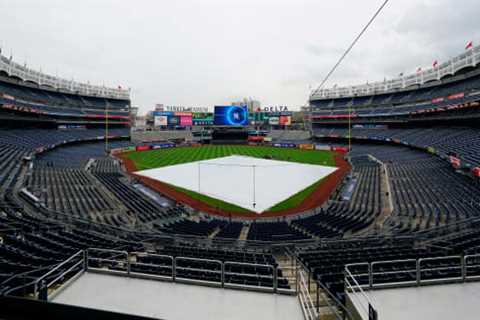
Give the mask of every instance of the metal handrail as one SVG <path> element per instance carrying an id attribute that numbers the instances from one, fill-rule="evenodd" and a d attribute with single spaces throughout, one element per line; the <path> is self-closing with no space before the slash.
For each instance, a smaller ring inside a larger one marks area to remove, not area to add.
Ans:
<path id="1" fill-rule="evenodd" d="M 348 315 L 347 319 L 354 319 L 354 318 L 350 311 L 337 297 L 332 294 L 330 290 L 323 285 L 320 281 L 316 281 L 317 285 L 322 288 L 323 292 L 325 293 L 335 302 L 336 306 L 340 307 L 341 310 Z M 344 320 L 345 318 L 338 312 L 337 308 L 336 308 L 329 303 L 328 299 L 326 299 L 328 306 L 332 309 L 339 320 Z M 318 293 L 318 289 L 317 287 L 317 291 Z"/>
<path id="2" fill-rule="evenodd" d="M 480 258 L 480 254 L 473 254 L 469 255 L 465 255 L 463 260 L 463 264 L 462 275 L 464 281 L 470 279 L 480 279 L 480 275 L 474 276 L 469 276 L 468 273 L 468 269 L 476 266 L 479 268 L 480 268 L 480 264 L 479 264 L 472 266 L 468 264 L 469 259 L 476 258 Z"/>
<path id="3" fill-rule="evenodd" d="M 84 251 L 82 250 L 80 250 L 69 258 L 63 262 L 61 263 L 51 270 L 36 280 L 35 279 L 34 286 L 34 295 L 36 298 L 38 291 L 38 283 L 66 264 L 68 263 L 78 256 L 82 255 L 82 258 L 84 258 Z M 71 271 L 70 269 L 66 272 L 62 273 L 62 276 Z M 83 263 L 83 259 L 82 260 Z"/>
<path id="4" fill-rule="evenodd" d="M 250 276 L 254 276 L 262 278 L 271 278 L 273 283 L 273 290 L 276 291 L 278 287 L 278 274 L 276 275 L 277 271 L 276 273 L 277 268 L 271 265 L 261 264 L 248 263 L 240 262 L 229 261 L 225 261 L 223 264 L 223 274 L 226 275 L 237 275 Z M 243 273 L 229 272 L 225 271 L 225 267 L 228 266 L 236 266 L 234 265 L 243 266 L 247 266 L 257 268 L 257 267 L 264 268 L 270 270 L 271 270 L 271 274 L 267 275 L 265 275 L 254 273 Z"/>
<path id="5" fill-rule="evenodd" d="M 422 283 L 421 275 L 423 271 L 442 270 L 453 269 L 461 269 L 461 276 L 457 277 L 452 277 L 439 279 L 425 280 L 423 281 L 430 282 L 438 282 L 446 280 L 456 280 L 463 279 L 464 259 L 460 256 L 445 256 L 443 257 L 434 257 L 422 258 L 418 259 L 417 268 L 417 283 L 420 284 Z M 450 260 L 452 259 L 459 259 L 460 263 L 458 266 L 450 267 L 452 266 L 444 267 L 446 266 L 437 267 L 422 269 L 421 266 L 422 262 L 433 261 Z"/>
<path id="6" fill-rule="evenodd" d="M 254 273 L 240 273 L 241 276 L 252 276 L 273 279 L 273 291 L 277 293 L 278 283 L 278 270 L 275 266 L 264 264 L 258 264 L 230 261 L 223 262 L 219 260 L 185 257 L 178 257 L 174 258 L 171 256 L 137 252 L 133 252 L 129 253 L 125 251 L 96 248 L 90 248 L 88 249 L 79 251 L 40 277 L 27 284 L 24 284 L 15 288 L 10 288 L 7 293 L 32 285 L 34 286 L 34 297 L 39 299 L 38 288 L 38 284 L 46 278 L 67 264 L 72 262 L 76 258 L 81 258 L 67 269 L 57 276 L 46 285 L 47 289 L 63 278 L 74 269 L 79 268 L 79 272 L 73 277 L 76 277 L 87 270 L 101 270 L 95 267 L 90 267 L 88 261 L 94 260 L 125 263 L 127 269 L 126 273 L 122 271 L 128 277 L 137 275 L 152 276 L 148 273 L 131 273 L 131 266 L 136 264 L 152 266 L 162 268 L 170 268 L 172 271 L 172 277 L 163 277 L 170 278 L 174 283 L 176 280 L 176 270 L 193 270 L 221 274 L 221 286 L 225 288 L 225 274 L 236 274 L 235 272 L 225 272 L 225 265 L 235 265 L 266 268 L 272 271 L 272 274 L 266 275 L 261 275 Z M 140 256 L 142 255 L 169 259 L 173 263 L 169 266 L 165 265 L 157 265 L 153 263 L 145 263 L 132 261 L 130 257 L 135 255 Z M 220 270 L 184 267 L 178 267 L 176 263 L 178 261 L 207 262 L 216 264 L 220 266 Z M 114 260 L 109 258 L 99 258 L 90 256 L 95 252 L 112 253 L 122 255 L 122 260 Z M 211 282 L 211 281 L 198 280 L 187 278 L 180 278 L 186 280 L 198 283 Z M 298 266 L 294 266 L 295 277 L 298 278 Z M 238 286 L 253 290 L 254 286 L 242 285 Z M 110 270 L 107 268 L 101 272 L 119 272 L 116 270 Z M 282 289 L 280 293 L 292 292 L 292 290 Z M 258 290 L 264 291 L 266 289 L 258 286 Z M 298 284 L 298 279 L 296 279 L 296 287 Z M 293 292 L 298 293 L 297 288 Z M 151 278 L 158 278 L 156 275 Z M 307 287 L 304 282 L 304 289 Z"/>
<path id="7" fill-rule="evenodd" d="M 314 320 L 318 319 L 318 313 L 315 307 L 315 305 L 310 295 L 309 286 L 307 286 L 305 278 L 303 274 L 305 272 L 301 271 L 299 273 L 299 297 L 300 303 L 305 319 L 310 320 Z"/>
<path id="8" fill-rule="evenodd" d="M 9 282 L 22 277 L 25 277 L 33 273 L 35 273 L 41 271 L 45 269 L 48 270 L 56 266 L 57 265 L 53 265 L 49 266 L 46 266 L 31 270 L 22 273 L 16 274 L 13 275 L 2 282 L 0 284 L 0 288 L 4 289 L 2 290 L 8 289 L 5 291 L 0 291 L 0 295 L 7 295 L 12 291 L 25 287 L 34 283 L 36 279 L 27 284 L 25 284 L 21 286 L 13 288 L 5 288 L 5 287 Z"/>
<path id="9" fill-rule="evenodd" d="M 82 260 L 81 260 L 61 274 L 56 278 L 49 283 L 47 284 L 47 288 L 51 286 L 66 275 L 79 266 L 84 264 L 83 258 Z"/>
<path id="10" fill-rule="evenodd" d="M 103 261 L 115 263 L 125 263 L 126 270 L 124 271 L 117 271 L 120 272 L 125 272 L 130 275 L 130 266 L 129 255 L 127 251 L 116 250 L 97 248 L 88 248 L 86 251 L 86 256 L 85 263 L 88 270 L 89 266 L 89 262 L 93 260 L 94 261 Z M 114 253 L 119 254 L 116 256 L 107 258 L 97 257 L 91 257 L 91 252 L 92 252 Z M 116 258 L 121 255 L 123 259 L 122 260 L 118 260 L 114 259 Z"/>
<path id="11" fill-rule="evenodd" d="M 375 275 L 388 274 L 396 274 L 401 273 L 416 272 L 417 263 L 417 259 L 403 259 L 401 260 L 393 260 L 376 261 L 371 263 L 370 265 L 370 269 L 371 271 L 369 275 L 369 284 L 370 288 L 375 286 L 374 281 L 374 277 Z M 383 271 L 375 272 L 373 268 L 377 265 L 385 264 L 404 263 L 410 263 L 412 262 L 416 263 L 415 264 L 415 269 L 407 270 L 387 271 Z M 414 280 L 410 282 L 416 282 L 416 280 Z M 406 282 L 401 282 L 404 283 L 408 283 Z"/>
<path id="12" fill-rule="evenodd" d="M 297 293 L 297 289 L 298 275 L 299 267 L 300 266 L 297 265 L 293 266 L 283 266 L 280 268 L 276 267 L 277 283 L 277 291 L 280 291 L 293 293 Z M 287 289 L 278 287 L 279 279 L 286 279 L 289 284 L 290 285 L 294 285 L 293 288 Z M 292 276 L 287 276 L 284 274 L 288 272 L 288 271 L 292 272 Z M 279 272 L 281 271 L 282 273 L 282 277 L 279 277 Z M 292 282 L 294 283 L 290 283 L 290 281 Z"/>
<path id="13" fill-rule="evenodd" d="M 200 258 L 185 257 L 181 256 L 176 256 L 174 260 L 176 261 L 181 260 L 189 261 L 200 262 L 211 262 L 221 264 L 223 263 L 219 260 L 208 259 Z"/>
<path id="14" fill-rule="evenodd" d="M 152 257 L 168 259 L 170 261 L 170 265 L 159 265 L 152 263 L 145 263 L 136 261 L 134 262 L 130 262 L 130 264 L 153 266 L 159 269 L 164 268 L 170 268 L 172 272 L 172 276 L 171 277 L 173 281 L 174 273 L 174 258 L 173 256 L 157 254 L 138 252 L 131 252 L 131 255 L 134 255 L 138 257 Z"/>
<path id="15" fill-rule="evenodd" d="M 370 264 L 368 263 L 364 263 L 362 264 L 358 263 L 356 264 L 346 265 L 345 268 L 345 282 L 346 288 L 348 284 L 348 287 L 352 289 L 352 293 L 356 293 L 356 289 L 354 287 L 347 278 L 350 277 L 354 283 L 361 295 L 367 301 L 367 305 L 365 308 L 365 306 L 358 298 L 356 294 L 353 295 L 359 303 L 362 308 L 368 316 L 369 311 L 368 306 L 369 305 L 374 306 L 373 302 L 370 298 L 365 292 L 362 287 L 355 278 L 347 267 L 352 266 L 367 265 L 369 269 L 369 274 L 371 271 Z"/>
<path id="16" fill-rule="evenodd" d="M 192 279 L 188 278 L 178 277 L 177 269 L 184 270 L 199 271 L 216 274 L 220 273 L 221 277 L 220 282 L 223 287 L 224 283 L 224 265 L 221 260 L 216 260 L 199 258 L 183 257 L 179 256 L 174 258 L 174 280 L 181 279 L 185 279 L 189 281 L 195 282 L 204 281 L 202 280 Z M 183 267 L 179 267 L 177 263 L 179 261 L 184 261 L 203 262 L 214 263 L 220 265 L 220 271 L 218 270 L 207 269 L 197 268 Z M 212 282 L 211 280 L 207 282 Z"/>

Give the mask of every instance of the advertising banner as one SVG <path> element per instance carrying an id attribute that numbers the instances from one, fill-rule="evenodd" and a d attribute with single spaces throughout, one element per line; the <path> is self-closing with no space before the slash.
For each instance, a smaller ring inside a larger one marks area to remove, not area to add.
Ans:
<path id="1" fill-rule="evenodd" d="M 332 149 L 331 150 L 335 152 L 343 153 L 347 153 L 348 152 L 348 148 L 346 147 L 332 147 Z"/>
<path id="2" fill-rule="evenodd" d="M 280 116 L 279 119 L 279 124 L 282 125 L 287 126 L 291 125 L 291 116 Z"/>
<path id="3" fill-rule="evenodd" d="M 168 124 L 171 125 L 179 125 L 180 123 L 180 117 L 176 116 L 170 116 L 172 117 L 168 117 Z"/>
<path id="4" fill-rule="evenodd" d="M 136 151 L 143 151 L 150 150 L 151 146 L 149 145 L 141 145 L 136 147 Z"/>
<path id="5" fill-rule="evenodd" d="M 180 119 L 180 125 L 183 126 L 191 126 L 193 125 L 192 118 L 191 116 L 181 116 Z"/>
<path id="6" fill-rule="evenodd" d="M 269 120 L 269 124 L 272 125 L 279 125 L 280 121 L 279 119 L 281 118 L 278 117 L 270 117 Z"/>
<path id="7" fill-rule="evenodd" d="M 213 113 L 205 112 L 193 112 L 192 114 L 192 118 L 195 119 L 212 119 L 213 122 Z"/>
<path id="8" fill-rule="evenodd" d="M 463 92 L 461 93 L 453 94 L 448 96 L 448 99 L 451 100 L 464 98 L 465 94 Z"/>
<path id="9" fill-rule="evenodd" d="M 159 144 L 153 144 L 151 147 L 151 148 L 157 150 L 155 149 L 160 149 L 171 148 L 175 147 L 175 144 L 171 143 L 161 143 Z"/>
<path id="10" fill-rule="evenodd" d="M 185 117 L 192 117 L 192 112 L 174 112 L 175 117 L 176 116 Z"/>
<path id="11" fill-rule="evenodd" d="M 301 144 L 298 146 L 300 149 L 307 150 L 314 150 L 315 148 L 316 147 L 312 144 Z"/>
<path id="12" fill-rule="evenodd" d="M 296 148 L 296 144 L 290 143 L 274 143 L 273 145 L 274 147 L 287 148 Z"/>
<path id="13" fill-rule="evenodd" d="M 330 146 L 329 145 L 315 144 L 315 150 L 323 150 L 328 151 L 330 150 Z"/>
<path id="14" fill-rule="evenodd" d="M 168 124 L 168 117 L 166 116 L 155 116 L 154 119 L 154 126 L 167 126 Z"/>
<path id="15" fill-rule="evenodd" d="M 248 141 L 253 142 L 262 142 L 264 141 L 264 137 L 262 136 L 249 136 L 248 139 Z"/>
<path id="16" fill-rule="evenodd" d="M 193 125 L 198 126 L 204 126 L 213 125 L 214 123 L 214 122 L 213 118 L 209 119 L 196 119 L 194 118 L 192 122 L 193 122 Z"/>
<path id="17" fill-rule="evenodd" d="M 155 111 L 154 113 L 153 111 L 153 115 L 154 117 L 159 116 L 165 116 L 169 117 L 174 115 L 174 113 L 172 112 L 159 111 Z"/>

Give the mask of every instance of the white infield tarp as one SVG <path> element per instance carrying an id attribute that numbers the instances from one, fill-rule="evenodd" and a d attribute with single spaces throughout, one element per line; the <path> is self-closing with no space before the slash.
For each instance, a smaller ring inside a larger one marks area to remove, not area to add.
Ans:
<path id="1" fill-rule="evenodd" d="M 234 155 L 225 157 L 140 171 L 136 172 L 136 174 L 164 182 L 179 187 L 200 193 L 260 213 L 306 188 L 337 170 L 337 168 L 317 165 L 304 164 Z"/>

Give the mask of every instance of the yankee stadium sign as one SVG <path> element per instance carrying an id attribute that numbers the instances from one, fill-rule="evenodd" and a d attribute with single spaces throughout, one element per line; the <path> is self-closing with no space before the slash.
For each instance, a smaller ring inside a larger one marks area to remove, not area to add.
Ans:
<path id="1" fill-rule="evenodd" d="M 208 108 L 206 107 L 195 107 L 175 106 L 165 106 L 162 104 L 158 104 L 155 106 L 155 110 L 158 111 L 177 112 L 208 112 Z"/>

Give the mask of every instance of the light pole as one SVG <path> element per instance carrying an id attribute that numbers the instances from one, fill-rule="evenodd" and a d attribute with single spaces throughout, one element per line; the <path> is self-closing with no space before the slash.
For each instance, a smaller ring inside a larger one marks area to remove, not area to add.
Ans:
<path id="1" fill-rule="evenodd" d="M 349 106 L 348 109 L 348 152 L 352 151 L 351 150 L 351 106 Z"/>
<path id="2" fill-rule="evenodd" d="M 108 129 L 108 103 L 107 101 L 105 108 L 105 152 L 108 156 L 108 138 L 109 134 Z"/>
<path id="3" fill-rule="evenodd" d="M 198 163 L 198 191 L 200 194 L 200 185 L 201 187 L 200 182 L 200 163 Z"/>
<path id="4" fill-rule="evenodd" d="M 256 198 L 255 181 L 255 170 L 256 166 L 254 165 L 252 166 L 253 170 L 253 208 L 255 208 L 256 204 Z"/>

